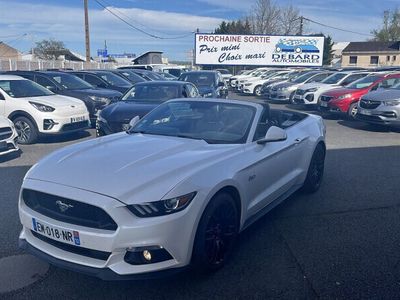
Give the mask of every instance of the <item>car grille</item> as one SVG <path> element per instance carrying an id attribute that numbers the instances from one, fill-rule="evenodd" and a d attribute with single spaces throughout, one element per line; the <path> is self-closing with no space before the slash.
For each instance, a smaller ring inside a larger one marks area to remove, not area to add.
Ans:
<path id="1" fill-rule="evenodd" d="M 327 102 L 333 99 L 333 97 L 332 96 L 328 96 L 322 95 L 320 98 L 321 101 Z"/>
<path id="2" fill-rule="evenodd" d="M 368 109 L 374 109 L 378 107 L 381 103 L 380 101 L 375 101 L 364 99 L 363 98 L 360 102 L 360 107 Z"/>
<path id="3" fill-rule="evenodd" d="M 13 133 L 13 132 L 11 128 L 12 127 L 6 127 L 4 128 L 0 128 L 0 140 L 5 140 L 11 137 Z"/>
<path id="4" fill-rule="evenodd" d="M 41 192 L 28 189 L 24 189 L 22 195 L 24 203 L 31 209 L 45 216 L 63 222 L 98 229 L 115 231 L 118 227 L 114 220 L 102 209 L 92 205 L 69 199 Z M 60 202 L 71 206 L 68 210 L 62 211 L 59 206 Z"/>
<path id="5" fill-rule="evenodd" d="M 65 124 L 61 129 L 61 131 L 65 132 L 77 130 L 82 129 L 89 128 L 88 121 L 81 121 L 79 122 L 72 123 L 68 124 Z"/>
<path id="6" fill-rule="evenodd" d="M 39 239 L 51 245 L 64 251 L 70 252 L 76 254 L 92 258 L 105 261 L 108 260 L 108 259 L 111 254 L 110 252 L 106 252 L 97 250 L 90 249 L 82 247 L 71 245 L 51 239 L 36 232 L 31 230 L 31 232 L 34 237 Z"/>
<path id="7" fill-rule="evenodd" d="M 297 89 L 296 94 L 299 95 L 304 95 L 306 91 L 301 89 Z"/>

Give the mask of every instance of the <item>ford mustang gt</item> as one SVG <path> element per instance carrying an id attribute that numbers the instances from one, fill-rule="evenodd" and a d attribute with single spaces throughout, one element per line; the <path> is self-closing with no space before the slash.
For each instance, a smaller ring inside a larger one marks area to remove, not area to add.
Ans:
<path id="1" fill-rule="evenodd" d="M 20 220 L 23 226 L 19 242 L 21 247 L 57 266 L 96 276 L 103 279 L 134 278 L 169 274 L 190 266 L 201 272 L 216 271 L 227 261 L 239 233 L 298 189 L 313 193 L 320 187 L 324 169 L 325 151 L 325 127 L 321 117 L 291 111 L 273 110 L 263 103 L 203 98 L 199 99 L 175 99 L 163 103 L 141 119 L 134 118 L 128 131 L 110 135 L 66 147 L 47 156 L 30 169 L 23 181 L 19 202 Z"/>

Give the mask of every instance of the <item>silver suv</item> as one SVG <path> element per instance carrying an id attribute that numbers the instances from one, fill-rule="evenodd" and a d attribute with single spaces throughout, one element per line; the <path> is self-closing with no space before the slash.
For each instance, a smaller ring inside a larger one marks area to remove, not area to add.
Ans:
<path id="1" fill-rule="evenodd" d="M 356 119 L 370 123 L 374 124 L 391 125 L 396 126 L 400 126 L 400 82 L 391 88 L 383 90 L 374 91 L 369 93 L 362 97 L 358 104 Z"/>

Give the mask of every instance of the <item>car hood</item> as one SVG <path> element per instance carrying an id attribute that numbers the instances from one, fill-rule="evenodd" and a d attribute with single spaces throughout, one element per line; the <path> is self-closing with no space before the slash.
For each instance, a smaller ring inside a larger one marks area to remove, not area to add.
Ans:
<path id="1" fill-rule="evenodd" d="M 373 91 L 367 94 L 363 97 L 363 99 L 377 101 L 381 101 L 396 100 L 400 99 L 400 89 L 385 89 L 387 90 L 377 91 Z"/>
<path id="2" fill-rule="evenodd" d="M 53 95 L 49 96 L 31 97 L 25 99 L 30 101 L 50 106 L 56 109 L 58 108 L 71 107 L 79 107 L 84 106 L 84 104 L 81 100 L 71 97 L 60 95 Z"/>
<path id="3" fill-rule="evenodd" d="M 80 143 L 63 148 L 51 154 L 40 161 L 27 173 L 26 179 L 45 181 L 102 194 L 117 199 L 126 204 L 130 204 L 160 200 L 179 183 L 188 178 L 196 172 L 221 160 L 228 159 L 243 149 L 243 145 L 209 144 L 202 140 L 197 140 L 182 138 L 152 135 L 128 134 L 124 132 Z"/>
<path id="4" fill-rule="evenodd" d="M 110 105 L 103 109 L 100 116 L 104 118 L 108 121 L 115 122 L 123 122 L 128 123 L 133 117 L 137 116 L 142 117 L 163 102 L 156 102 L 148 103 L 150 102 L 127 101 L 120 101 Z"/>
<path id="5" fill-rule="evenodd" d="M 355 94 L 361 93 L 361 94 L 366 90 L 364 89 L 357 89 L 339 88 L 335 88 L 325 93 L 330 96 L 337 97 L 346 94 Z"/>
<path id="6" fill-rule="evenodd" d="M 285 88 L 297 85 L 301 85 L 300 84 L 291 82 L 284 82 L 274 85 L 274 88 Z"/>
<path id="7" fill-rule="evenodd" d="M 299 89 L 305 90 L 313 88 L 324 88 L 328 86 L 332 88 L 332 86 L 327 84 L 315 82 L 311 83 L 304 84 L 300 86 L 299 85 Z"/>

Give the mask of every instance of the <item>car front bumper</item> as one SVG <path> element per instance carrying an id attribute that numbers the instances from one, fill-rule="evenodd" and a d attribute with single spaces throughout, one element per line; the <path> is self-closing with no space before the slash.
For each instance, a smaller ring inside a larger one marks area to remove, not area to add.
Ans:
<path id="1" fill-rule="evenodd" d="M 382 105 L 375 109 L 367 109 L 358 107 L 358 110 L 356 115 L 356 119 L 369 123 L 376 124 L 387 125 L 400 126 L 400 110 L 392 109 L 389 107 Z"/>
<path id="2" fill-rule="evenodd" d="M 290 99 L 291 92 L 288 90 L 280 90 L 276 91 L 272 90 L 270 93 L 269 99 L 273 101 L 289 101 Z"/>
<path id="3" fill-rule="evenodd" d="M 0 156 L 8 154 L 14 152 L 19 151 L 19 147 L 17 141 L 18 136 L 16 131 L 14 129 L 13 132 L 12 136 L 4 140 L 2 140 L 0 141 L 0 145 L 4 147 L 0 147 Z"/>
<path id="4" fill-rule="evenodd" d="M 78 131 L 84 130 L 90 128 L 90 121 L 88 113 L 82 114 L 75 114 L 72 116 L 62 116 L 54 115 L 50 114 L 42 116 L 40 122 L 37 122 L 38 127 L 40 134 L 59 134 Z M 73 122 L 72 118 L 83 118 Z"/>
<path id="5" fill-rule="evenodd" d="M 294 104 L 310 105 L 314 105 L 317 104 L 317 97 L 315 97 L 315 94 L 311 92 L 301 95 L 297 94 L 294 95 L 293 100 Z"/>
<path id="6" fill-rule="evenodd" d="M 124 204 L 115 199 L 95 193 L 47 182 L 36 180 L 25 179 L 22 187 L 69 199 L 84 199 L 78 201 L 91 205 L 95 204 L 106 212 L 118 225 L 117 230 L 106 230 L 78 225 L 59 221 L 42 214 L 28 207 L 20 195 L 19 208 L 20 221 L 23 227 L 19 237 L 20 245 L 32 253 L 54 264 L 80 272 L 97 276 L 104 279 L 115 278 L 122 276 L 138 275 L 167 270 L 186 267 L 190 263 L 195 231 L 198 221 L 197 212 L 201 205 L 201 201 L 197 201 L 198 194 L 185 210 L 165 216 L 146 218 L 138 217 L 128 210 Z M 38 238 L 33 225 L 33 219 L 56 228 L 79 232 L 80 242 L 79 246 L 65 243 L 48 236 Z M 125 260 L 125 255 L 133 249 L 150 249 L 155 246 L 159 246 L 170 254 L 170 259 L 159 262 L 140 264 L 131 264 Z M 87 252 L 89 251 L 105 253 L 105 257 L 100 258 Z M 66 245 L 73 250 L 61 247 L 56 244 Z"/>

